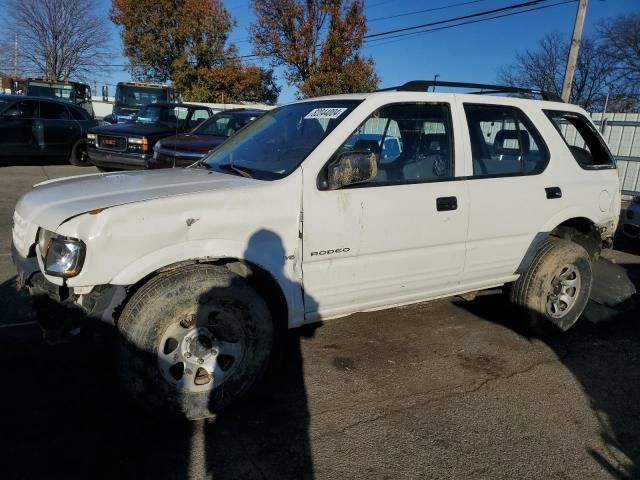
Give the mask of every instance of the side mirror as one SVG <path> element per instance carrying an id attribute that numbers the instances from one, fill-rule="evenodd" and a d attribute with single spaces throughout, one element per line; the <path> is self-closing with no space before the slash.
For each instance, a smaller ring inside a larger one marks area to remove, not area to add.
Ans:
<path id="1" fill-rule="evenodd" d="M 328 168 L 327 189 L 332 190 L 338 189 L 348 185 L 359 183 L 372 179 L 377 175 L 378 169 L 378 158 L 376 154 L 368 151 L 351 151 L 340 154 L 338 157 Z"/>

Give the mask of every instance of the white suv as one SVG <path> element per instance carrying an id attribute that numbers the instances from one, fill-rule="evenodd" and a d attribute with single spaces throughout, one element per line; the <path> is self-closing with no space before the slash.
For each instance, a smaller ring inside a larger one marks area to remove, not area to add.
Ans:
<path id="1" fill-rule="evenodd" d="M 13 252 L 20 284 L 63 303 L 80 307 L 89 318 L 116 326 L 118 334 L 118 368 L 133 396 L 149 404 L 175 410 L 190 418 L 206 417 L 246 393 L 262 377 L 281 329 L 351 314 L 508 285 L 511 299 L 530 321 L 549 321 L 564 331 L 577 321 L 589 297 L 592 280 L 591 264 L 603 245 L 610 245 L 620 212 L 619 176 L 605 143 L 582 108 L 558 102 L 473 94 L 425 93 L 431 82 L 415 81 L 387 91 L 309 99 L 274 109 L 228 140 L 199 163 L 184 169 L 87 175 L 41 183 L 19 200 L 14 215 Z M 520 90 L 477 85 L 491 92 Z"/>

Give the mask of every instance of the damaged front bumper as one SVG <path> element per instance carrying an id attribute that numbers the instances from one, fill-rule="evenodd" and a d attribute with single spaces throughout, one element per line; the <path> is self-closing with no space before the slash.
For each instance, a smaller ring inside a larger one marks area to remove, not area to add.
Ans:
<path id="1" fill-rule="evenodd" d="M 116 313 L 128 294 L 126 287 L 113 285 L 101 285 L 88 289 L 81 289 L 82 292 L 89 290 L 88 293 L 77 293 L 75 289 L 64 284 L 60 286 L 49 281 L 40 270 L 36 256 L 23 258 L 12 243 L 11 250 L 12 259 L 17 271 L 16 284 L 19 289 L 26 289 L 32 297 L 45 297 L 65 307 L 72 309 L 76 312 L 80 312 L 84 317 L 113 325 L 115 325 Z"/>

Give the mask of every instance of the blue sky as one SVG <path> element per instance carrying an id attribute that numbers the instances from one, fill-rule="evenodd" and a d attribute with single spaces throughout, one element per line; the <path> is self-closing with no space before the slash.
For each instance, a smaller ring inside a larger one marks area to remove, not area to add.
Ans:
<path id="1" fill-rule="evenodd" d="M 550 32 L 558 32 L 569 40 L 572 33 L 577 3 L 570 3 L 533 12 L 434 32 L 410 38 L 376 42 L 364 46 L 363 54 L 374 58 L 382 87 L 400 84 L 413 79 L 432 79 L 437 72 L 441 79 L 474 82 L 495 82 L 498 68 L 513 62 L 515 53 L 535 46 L 539 39 Z M 519 3 L 525 0 L 479 0 L 455 7 L 466 0 L 369 0 L 365 2 L 370 34 L 451 18 Z M 601 19 L 640 11 L 640 0 L 589 0 L 584 35 L 594 32 L 596 23 Z M 251 53 L 251 45 L 248 41 L 247 27 L 254 19 L 249 0 L 222 0 L 237 23 L 229 39 L 236 43 L 242 56 Z M 129 79 L 129 74 L 115 68 L 106 74 L 95 75 L 98 88 L 104 83 L 114 83 Z M 294 99 L 295 90 L 287 86 L 281 71 L 276 69 L 278 83 L 283 87 L 278 103 L 285 103 Z M 121 54 L 121 46 L 116 27 L 110 24 L 114 51 Z M 101 13 L 106 17 L 111 0 L 98 0 Z M 392 18 L 388 17 L 426 9 L 435 9 L 445 7 L 438 10 Z M 125 59 L 117 55 L 112 63 L 118 64 L 125 63 Z M 564 0 L 548 0 L 547 4 L 559 3 Z"/>

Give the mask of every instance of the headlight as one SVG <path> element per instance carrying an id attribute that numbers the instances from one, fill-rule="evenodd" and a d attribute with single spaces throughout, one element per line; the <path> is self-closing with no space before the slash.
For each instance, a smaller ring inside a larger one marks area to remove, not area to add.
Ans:
<path id="1" fill-rule="evenodd" d="M 75 276 L 81 271 L 85 255 L 85 244 L 81 241 L 62 236 L 44 229 L 40 229 L 38 239 L 38 244 L 40 252 L 45 268 L 45 272 L 50 275 L 68 278 Z"/>
<path id="2" fill-rule="evenodd" d="M 144 137 L 140 138 L 136 137 L 127 137 L 127 143 L 130 150 L 136 151 L 147 152 L 149 148 L 148 138 Z"/>
<path id="3" fill-rule="evenodd" d="M 95 145 L 96 143 L 96 134 L 92 133 L 87 133 L 86 137 L 87 143 L 87 144 L 91 145 Z"/>

